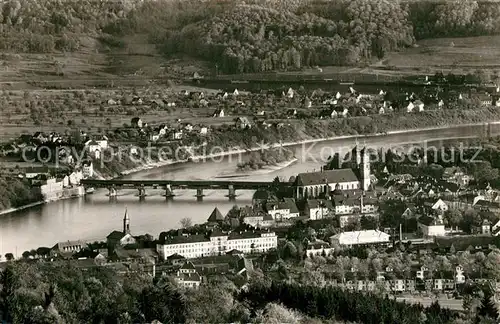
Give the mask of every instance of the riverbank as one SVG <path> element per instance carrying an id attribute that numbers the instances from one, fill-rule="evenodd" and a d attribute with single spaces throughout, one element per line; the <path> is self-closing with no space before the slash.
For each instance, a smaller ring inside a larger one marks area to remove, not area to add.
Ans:
<path id="1" fill-rule="evenodd" d="M 465 123 L 461 124 L 410 129 L 403 129 L 388 131 L 384 133 L 368 134 L 358 134 L 305 139 L 304 140 L 255 146 L 248 149 L 234 149 L 223 152 L 214 153 L 210 154 L 193 156 L 189 159 L 177 160 L 169 160 L 153 162 L 154 161 L 145 162 L 132 168 L 124 168 L 113 176 L 95 172 L 97 178 L 106 179 L 116 178 L 121 176 L 133 174 L 147 170 L 164 167 L 171 165 L 189 162 L 202 163 L 209 160 L 219 160 L 225 157 L 253 152 L 268 149 L 283 147 L 288 147 L 335 140 L 360 139 L 371 137 L 383 137 L 387 135 L 408 134 L 425 131 L 445 130 L 451 127 L 485 127 L 488 123 L 482 122 L 476 123 Z M 37 203 L 20 206 L 16 208 L 12 208 L 0 211 L 0 215 L 8 214 L 20 210 L 29 208 L 46 202 L 35 202 Z M 260 171 L 266 173 L 276 171 L 285 168 L 297 161 L 290 161 L 290 164 L 277 166 L 276 170 L 270 169 Z M 488 124 L 500 125 L 500 121 L 495 121 Z M 480 134 L 483 130 L 483 128 L 477 132 L 477 137 L 481 136 Z M 256 173 L 252 173 L 248 176 L 255 174 Z"/>
<path id="2" fill-rule="evenodd" d="M 487 126 L 487 124 L 492 124 L 499 125 L 500 121 L 468 123 L 452 125 L 429 127 L 410 129 L 402 129 L 389 131 L 382 133 L 345 135 L 306 139 L 298 141 L 294 141 L 269 144 L 260 144 L 251 148 L 243 149 L 231 149 L 227 151 L 203 155 L 197 155 L 193 156 L 189 159 L 177 160 L 178 161 L 169 160 L 154 162 L 150 161 L 136 167 L 124 170 L 120 172 L 120 176 L 128 175 L 148 170 L 187 162 L 202 163 L 208 160 L 215 160 L 230 156 L 239 155 L 264 150 L 275 149 L 281 147 L 289 147 L 308 144 L 319 143 L 328 141 L 354 139 L 361 139 L 371 137 L 381 137 L 389 135 L 418 133 L 416 132 L 442 130 L 452 127 L 462 127 Z M 98 178 L 105 179 L 112 179 L 117 177 L 101 175 Z M 480 136 L 478 131 L 478 137 Z"/>
<path id="3" fill-rule="evenodd" d="M 31 203 L 29 204 L 14 208 L 11 208 L 0 211 L 0 216 L 6 215 L 12 213 L 30 208 L 41 205 L 47 203 L 46 201 L 39 201 L 37 202 Z"/>

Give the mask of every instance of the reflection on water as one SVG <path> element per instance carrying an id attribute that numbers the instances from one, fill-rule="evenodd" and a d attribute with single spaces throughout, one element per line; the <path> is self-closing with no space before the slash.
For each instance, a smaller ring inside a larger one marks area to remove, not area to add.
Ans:
<path id="1" fill-rule="evenodd" d="M 41 246 L 53 246 L 56 242 L 73 239 L 94 240 L 103 240 L 112 230 L 121 230 L 123 214 L 126 206 L 131 219 L 131 231 L 136 234 L 150 233 L 154 236 L 165 230 L 178 227 L 180 219 L 186 217 L 191 218 L 194 223 L 204 222 L 216 206 L 225 215 L 234 204 L 243 205 L 251 203 L 252 191 L 237 191 L 238 196 L 235 202 L 229 202 L 226 190 L 204 190 L 205 197 L 202 202 L 197 202 L 194 190 L 175 190 L 176 196 L 173 201 L 168 201 L 161 190 L 146 189 L 148 196 L 141 200 L 137 197 L 137 191 L 128 189 L 119 191 L 119 196 L 114 199 L 107 197 L 107 190 L 96 190 L 94 194 L 82 198 L 60 201 L 6 215 L 0 217 L 0 255 L 10 252 L 20 255 L 23 251 Z M 255 174 L 243 179 L 251 181 L 269 181 L 278 176 L 286 179 L 301 172 L 319 170 L 329 153 L 340 148 L 349 149 L 355 145 L 355 139 L 333 141 L 293 147 L 298 161 L 286 168 L 266 174 Z M 235 170 L 239 159 L 226 157 L 220 163 L 190 163 L 173 165 L 126 176 L 132 179 L 213 179 L 231 170 Z M 387 148 L 393 143 L 421 142 L 427 139 L 479 136 L 478 127 L 455 127 L 442 130 L 424 131 L 407 134 L 390 135 L 383 137 L 371 136 L 363 140 L 369 147 L 382 147 Z M 498 133 L 499 127 L 494 127 L 492 133 Z M 436 146 L 442 142 L 437 140 Z"/>

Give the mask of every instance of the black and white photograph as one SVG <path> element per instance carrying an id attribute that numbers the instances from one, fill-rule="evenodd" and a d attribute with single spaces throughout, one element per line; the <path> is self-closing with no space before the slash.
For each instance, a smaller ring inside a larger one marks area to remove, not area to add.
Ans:
<path id="1" fill-rule="evenodd" d="M 500 0 L 0 0 L 0 324 L 419 324 L 500 324 Z"/>

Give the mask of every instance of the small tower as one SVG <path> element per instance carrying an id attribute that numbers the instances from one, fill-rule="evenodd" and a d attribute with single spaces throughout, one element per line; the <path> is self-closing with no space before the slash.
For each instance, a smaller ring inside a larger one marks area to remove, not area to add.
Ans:
<path id="1" fill-rule="evenodd" d="M 371 176 L 370 163 L 370 158 L 367 150 L 365 146 L 361 151 L 361 159 L 360 170 L 361 180 L 362 190 L 367 191 L 370 187 L 371 183 L 371 179 L 370 174 Z"/>
<path id="2" fill-rule="evenodd" d="M 130 219 L 128 215 L 127 208 L 126 208 L 123 220 L 123 233 L 126 234 L 130 234 Z"/>

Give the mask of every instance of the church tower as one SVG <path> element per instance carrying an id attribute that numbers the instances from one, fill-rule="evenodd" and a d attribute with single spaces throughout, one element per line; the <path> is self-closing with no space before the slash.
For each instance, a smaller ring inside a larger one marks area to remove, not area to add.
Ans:
<path id="1" fill-rule="evenodd" d="M 358 141 L 356 137 L 356 144 L 354 149 L 354 153 L 356 157 L 356 166 L 359 168 L 362 161 L 361 160 L 361 154 Z"/>
<path id="2" fill-rule="evenodd" d="M 123 234 L 130 234 L 130 219 L 128 215 L 127 209 L 126 208 L 125 213 L 123 220 Z"/>
<path id="3" fill-rule="evenodd" d="M 360 173 L 361 189 L 365 191 L 366 191 L 370 188 L 371 182 L 371 176 L 370 178 L 371 173 L 370 166 L 370 157 L 367 149 L 365 147 L 361 150 L 361 154 Z"/>

